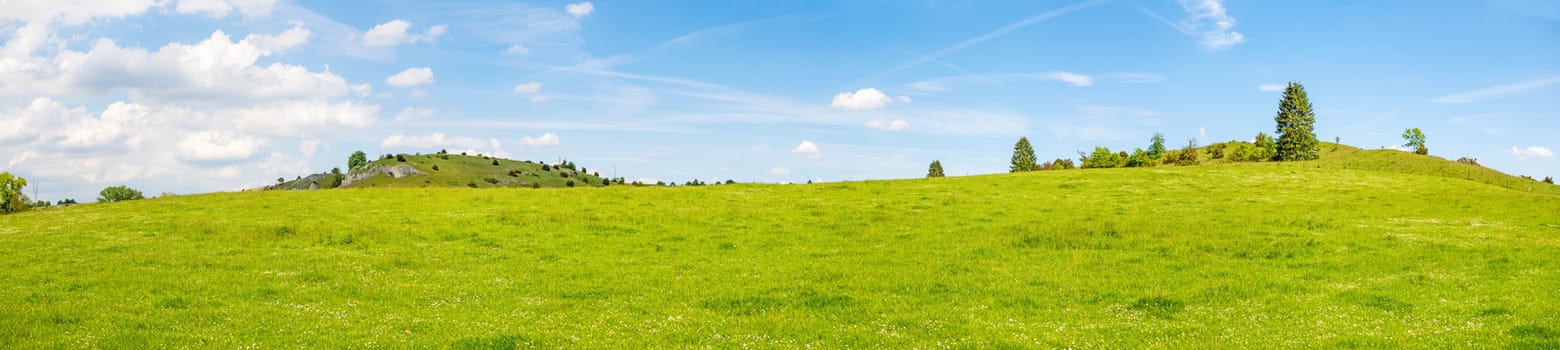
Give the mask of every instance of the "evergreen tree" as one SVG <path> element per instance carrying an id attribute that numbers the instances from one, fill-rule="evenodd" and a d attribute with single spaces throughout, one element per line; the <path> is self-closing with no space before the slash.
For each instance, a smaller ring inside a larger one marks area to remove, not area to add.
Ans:
<path id="1" fill-rule="evenodd" d="M 1405 130 L 1402 136 L 1407 143 L 1403 147 L 1414 147 L 1414 153 L 1421 155 L 1428 155 L 1428 150 L 1425 145 L 1426 143 L 1426 137 L 1419 128 L 1410 128 Z"/>
<path id="2" fill-rule="evenodd" d="M 1010 166 L 1010 172 L 1036 171 L 1039 167 L 1033 148 L 1026 137 L 1021 137 L 1019 141 L 1015 144 Z"/>
<path id="3" fill-rule="evenodd" d="M 1164 143 L 1165 140 L 1162 134 L 1156 132 L 1151 139 L 1151 144 L 1146 154 L 1153 160 L 1157 160 L 1161 158 L 1167 150 Z"/>
<path id="4" fill-rule="evenodd" d="M 930 178 L 936 178 L 945 177 L 943 168 L 939 160 L 935 160 L 930 164 L 929 171 L 927 177 Z"/>
<path id="5" fill-rule="evenodd" d="M 1275 120 L 1278 137 L 1276 159 L 1283 161 L 1313 160 L 1318 158 L 1319 142 L 1314 133 L 1315 116 L 1303 86 L 1298 83 L 1290 82 L 1284 91 Z"/>

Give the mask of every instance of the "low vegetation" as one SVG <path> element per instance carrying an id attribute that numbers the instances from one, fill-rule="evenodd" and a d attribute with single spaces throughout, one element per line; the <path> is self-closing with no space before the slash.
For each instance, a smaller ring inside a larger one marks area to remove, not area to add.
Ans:
<path id="1" fill-rule="evenodd" d="M 1024 348 L 1299 347 L 1555 348 L 1560 330 L 1560 269 L 1560 194 L 1492 183 L 1493 171 L 1464 176 L 1473 166 L 1391 150 L 1364 150 L 1328 146 L 1311 162 L 1215 162 L 1196 167 L 1114 168 L 927 179 L 796 185 L 742 185 L 675 188 L 621 186 L 564 190 L 431 188 L 370 188 L 191 195 L 0 215 L 0 345 L 19 348 L 96 347 L 123 348 L 244 347 L 662 348 L 713 347 L 915 348 L 920 347 Z"/>

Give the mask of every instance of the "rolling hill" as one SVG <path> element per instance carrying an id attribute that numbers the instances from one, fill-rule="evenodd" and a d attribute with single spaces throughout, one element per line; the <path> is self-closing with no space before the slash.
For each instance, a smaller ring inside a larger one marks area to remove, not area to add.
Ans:
<path id="1" fill-rule="evenodd" d="M 441 180 L 412 177 L 362 181 L 342 190 L 227 193 L 170 197 L 0 216 L 0 347 L 310 347 L 595 348 L 746 347 L 793 348 L 1094 348 L 1283 347 L 1560 348 L 1560 200 L 1553 187 L 1534 187 L 1434 157 L 1324 146 L 1324 159 L 1311 162 L 1072 170 L 946 178 L 794 185 L 742 185 L 674 188 L 621 186 L 564 190 L 434 188 Z"/>
<path id="2" fill-rule="evenodd" d="M 589 172 L 587 168 L 574 168 L 573 164 L 546 164 L 539 162 L 521 161 L 477 155 L 451 154 L 434 154 L 420 155 L 400 154 L 393 157 L 386 157 L 352 169 L 343 174 L 339 188 L 373 188 L 384 187 L 393 188 L 416 187 L 466 187 L 479 188 L 508 187 L 523 188 L 594 187 L 609 186 L 598 172 Z M 327 172 L 300 177 L 263 188 L 270 190 L 308 190 L 333 188 L 334 174 Z"/>

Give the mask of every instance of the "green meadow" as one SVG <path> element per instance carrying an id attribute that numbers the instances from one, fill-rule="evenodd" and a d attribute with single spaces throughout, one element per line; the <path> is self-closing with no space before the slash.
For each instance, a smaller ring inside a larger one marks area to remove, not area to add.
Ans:
<path id="1" fill-rule="evenodd" d="M 791 185 L 728 185 L 695 187 L 465 188 L 369 188 L 205 194 L 40 210 L 0 217 L 0 348 L 404 348 L 1298 348 L 1558 348 L 1560 333 L 1560 191 L 1472 166 L 1395 151 L 1333 150 L 1328 143 L 1321 161 L 1074 170 L 943 178 Z"/>

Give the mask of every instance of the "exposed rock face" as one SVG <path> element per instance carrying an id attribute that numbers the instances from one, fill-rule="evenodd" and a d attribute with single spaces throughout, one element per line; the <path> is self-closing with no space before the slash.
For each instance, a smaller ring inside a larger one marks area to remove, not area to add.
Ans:
<path id="1" fill-rule="evenodd" d="M 403 164 L 399 164 L 388 166 L 383 166 L 371 163 L 367 165 L 350 170 L 342 184 L 342 187 L 348 187 L 350 184 L 377 176 L 384 175 L 393 178 L 399 178 L 411 176 L 423 175 L 424 173 L 417 170 L 411 166 Z"/>

